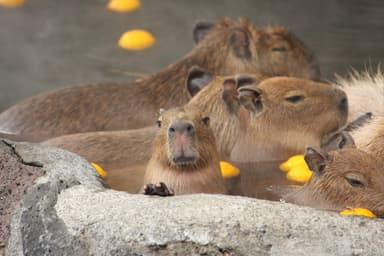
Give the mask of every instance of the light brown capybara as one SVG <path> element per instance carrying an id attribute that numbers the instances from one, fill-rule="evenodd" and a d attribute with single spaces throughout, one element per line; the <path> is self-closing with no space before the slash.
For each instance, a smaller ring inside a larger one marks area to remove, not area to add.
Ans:
<path id="1" fill-rule="evenodd" d="M 323 151 L 312 148 L 308 148 L 305 154 L 305 159 L 310 169 L 314 172 L 310 180 L 302 187 L 291 192 L 283 197 L 287 202 L 318 208 L 336 211 L 340 211 L 349 208 L 365 208 L 371 210 L 377 217 L 384 217 L 384 174 L 383 166 L 371 155 L 363 151 L 356 148 L 347 147 L 339 150 L 332 151 L 327 153 Z"/>
<path id="2" fill-rule="evenodd" d="M 195 38 L 199 41 L 196 47 L 182 59 L 159 72 L 131 83 L 110 83 L 95 85 L 85 85 L 60 89 L 41 94 L 27 99 L 11 107 L 0 114 L 0 132 L 8 134 L 18 134 L 31 141 L 41 141 L 54 137 L 67 134 L 96 131 L 134 129 L 151 125 L 156 118 L 159 108 L 167 108 L 180 106 L 188 102 L 190 95 L 183 85 L 188 71 L 192 66 L 197 65 L 207 70 L 214 75 L 226 75 L 238 73 L 257 72 L 270 76 L 277 75 L 294 76 L 313 79 L 319 79 L 319 70 L 314 56 L 297 37 L 282 27 L 276 27 L 258 28 L 245 19 L 235 21 L 225 17 L 214 24 L 203 22 L 197 24 L 194 30 Z M 200 77 L 205 81 L 210 77 Z"/>
<path id="3" fill-rule="evenodd" d="M 246 133 L 240 137 L 231 155 L 231 160 L 238 162 L 259 161 L 284 160 L 293 155 L 302 153 L 308 145 L 320 146 L 324 137 L 337 131 L 346 124 L 348 109 L 348 102 L 344 92 L 332 85 L 324 83 L 320 83 L 302 79 L 283 77 L 268 78 L 257 85 L 253 85 L 253 89 L 257 91 L 256 96 L 250 111 L 249 127 Z M 241 89 L 246 90 L 248 86 Z"/>
<path id="4" fill-rule="evenodd" d="M 221 173 L 219 162 L 219 155 L 216 146 L 215 138 L 213 133 L 209 126 L 210 118 L 199 110 L 193 107 L 186 106 L 169 110 L 161 114 L 158 120 L 159 129 L 155 138 L 152 151 L 152 155 L 147 166 L 144 178 L 144 184 L 156 184 L 162 182 L 177 195 L 196 193 L 225 193 L 226 191 Z"/>

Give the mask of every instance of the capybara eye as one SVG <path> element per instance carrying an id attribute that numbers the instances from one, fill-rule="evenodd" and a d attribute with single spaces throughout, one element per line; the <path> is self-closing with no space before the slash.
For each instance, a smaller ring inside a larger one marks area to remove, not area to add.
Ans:
<path id="1" fill-rule="evenodd" d="M 209 117 L 205 117 L 202 119 L 204 124 L 207 125 L 209 125 L 210 118 Z"/>
<path id="2" fill-rule="evenodd" d="M 364 187 L 364 183 L 361 181 L 357 179 L 352 178 L 348 178 L 348 176 L 346 179 L 349 184 L 354 187 Z"/>
<path id="3" fill-rule="evenodd" d="M 286 97 L 285 100 L 292 103 L 296 103 L 300 101 L 304 100 L 305 97 L 302 95 L 296 95 L 294 96 Z"/>
<path id="4" fill-rule="evenodd" d="M 287 51 L 287 48 L 283 47 L 275 47 L 271 49 L 273 50 L 272 51 L 280 52 Z"/>
<path id="5" fill-rule="evenodd" d="M 163 123 L 159 120 L 156 121 L 158 127 L 160 128 L 162 124 Z"/>

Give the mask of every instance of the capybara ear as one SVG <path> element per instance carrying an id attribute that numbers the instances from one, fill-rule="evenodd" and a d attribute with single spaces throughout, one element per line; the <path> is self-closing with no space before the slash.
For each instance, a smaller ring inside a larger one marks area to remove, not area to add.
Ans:
<path id="1" fill-rule="evenodd" d="M 310 170 L 311 170 L 319 175 L 323 174 L 325 168 L 328 160 L 328 154 L 325 152 L 319 149 L 311 148 L 313 147 L 308 147 L 305 153 L 304 158 Z"/>
<path id="2" fill-rule="evenodd" d="M 342 132 L 338 132 L 330 137 L 331 138 L 327 138 L 325 142 L 322 142 L 321 149 L 327 152 L 329 151 L 341 149 L 347 147 L 356 147 L 355 144 L 354 140 L 350 133 L 345 131 L 340 131 Z"/>
<path id="3" fill-rule="evenodd" d="M 251 57 L 251 52 L 249 47 L 250 35 L 249 31 L 247 29 L 243 28 L 233 28 L 231 34 L 230 39 L 230 43 L 235 55 L 240 58 L 242 58 L 247 59 Z"/>
<path id="4" fill-rule="evenodd" d="M 349 132 L 355 130 L 364 125 L 368 123 L 372 120 L 373 116 L 374 115 L 370 112 L 368 112 L 360 116 L 356 119 L 347 124 L 347 125 L 343 130 Z"/>
<path id="5" fill-rule="evenodd" d="M 242 105 L 248 110 L 252 112 L 257 113 L 261 112 L 263 110 L 263 106 L 261 98 L 262 94 L 262 90 L 254 86 L 243 86 L 238 89 L 240 96 L 240 104 Z"/>
<path id="6" fill-rule="evenodd" d="M 228 107 L 231 113 L 232 112 L 237 112 L 239 108 L 239 103 L 240 95 L 237 89 L 237 81 L 235 77 L 231 77 L 223 81 L 223 88 L 222 97 L 224 101 Z"/>
<path id="7" fill-rule="evenodd" d="M 195 95 L 202 89 L 211 82 L 213 78 L 211 74 L 206 70 L 197 66 L 194 66 L 189 69 L 186 82 L 186 86 L 189 93 L 192 97 Z"/>
<path id="8" fill-rule="evenodd" d="M 198 21 L 195 25 L 193 31 L 193 38 L 196 44 L 197 44 L 203 40 L 206 36 L 212 29 L 215 25 L 215 23 L 208 21 Z"/>

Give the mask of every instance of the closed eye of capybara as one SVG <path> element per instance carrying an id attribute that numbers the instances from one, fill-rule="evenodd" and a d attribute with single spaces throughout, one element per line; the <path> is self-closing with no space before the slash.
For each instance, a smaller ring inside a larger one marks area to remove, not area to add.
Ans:
<path id="1" fill-rule="evenodd" d="M 190 66 L 198 65 L 208 70 L 214 75 L 225 75 L 238 73 L 257 72 L 268 75 L 284 75 L 315 79 L 319 78 L 318 66 L 312 54 L 297 37 L 282 27 L 258 28 L 243 18 L 236 21 L 225 18 L 210 26 L 205 23 L 199 23 L 194 30 L 195 38 L 199 41 L 196 47 L 182 59 L 159 72 L 131 83 L 111 83 L 95 85 L 85 85 L 60 89 L 38 95 L 27 99 L 11 107 L 0 114 L 0 133 L 19 134 L 31 141 L 41 141 L 54 137 L 66 134 L 97 131 L 131 129 L 140 128 L 151 124 L 156 117 L 159 108 L 168 108 L 184 105 L 191 97 L 183 85 Z M 209 79 L 207 76 L 201 79 Z"/>
<path id="2" fill-rule="evenodd" d="M 169 110 L 161 114 L 158 121 L 159 129 L 154 141 L 151 159 L 150 159 L 145 173 L 144 184 L 154 184 L 162 182 L 171 189 L 173 190 L 176 195 L 194 193 L 225 193 L 224 183 L 219 166 L 219 155 L 217 151 L 214 134 L 209 126 L 209 117 L 197 109 L 188 107 L 183 107 Z"/>
<path id="3" fill-rule="evenodd" d="M 384 173 L 382 167 L 373 156 L 356 148 L 350 147 L 326 153 L 326 152 L 312 148 L 308 148 L 305 154 L 305 159 L 308 165 L 313 172 L 311 179 L 302 187 L 283 197 L 287 202 L 319 208 L 337 211 L 340 211 L 346 208 L 367 208 L 379 217 L 384 217 Z"/>
<path id="4" fill-rule="evenodd" d="M 248 107 L 250 115 L 249 126 L 247 132 L 236 145 L 231 155 L 232 160 L 239 162 L 268 160 L 284 160 L 294 154 L 300 154 L 308 145 L 320 146 L 323 137 L 331 133 L 335 132 L 346 123 L 348 111 L 348 104 L 346 96 L 344 92 L 332 85 L 303 79 L 283 77 L 277 77 L 264 80 L 257 84 L 241 88 L 240 91 L 253 90 L 252 94 L 255 98 Z"/>

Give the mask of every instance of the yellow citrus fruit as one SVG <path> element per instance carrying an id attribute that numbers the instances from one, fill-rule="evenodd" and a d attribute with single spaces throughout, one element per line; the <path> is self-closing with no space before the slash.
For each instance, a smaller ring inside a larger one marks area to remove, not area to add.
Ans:
<path id="1" fill-rule="evenodd" d="M 105 177 L 107 176 L 107 174 L 103 168 L 97 164 L 92 162 L 91 163 L 91 164 L 96 170 L 100 175 L 100 176 Z"/>
<path id="2" fill-rule="evenodd" d="M 23 5 L 25 2 L 25 0 L 0 0 L 0 6 L 11 7 L 15 7 Z"/>
<path id="3" fill-rule="evenodd" d="M 291 157 L 286 161 L 281 164 L 280 165 L 279 167 L 282 171 L 287 172 L 296 165 L 301 164 L 306 164 L 304 159 L 304 155 L 295 155 Z"/>
<path id="4" fill-rule="evenodd" d="M 307 182 L 311 177 L 312 175 L 312 171 L 308 169 L 307 165 L 300 165 L 302 164 L 295 166 L 286 174 L 287 179 L 298 182 L 303 183 Z"/>
<path id="5" fill-rule="evenodd" d="M 365 208 L 352 208 L 350 209 L 346 209 L 340 212 L 340 214 L 345 215 L 350 215 L 363 216 L 372 218 L 376 218 L 376 215 L 369 210 Z"/>
<path id="6" fill-rule="evenodd" d="M 222 161 L 220 161 L 220 163 L 221 173 L 224 178 L 229 178 L 237 176 L 240 174 L 240 170 L 236 167 L 228 162 Z"/>
<path id="7" fill-rule="evenodd" d="M 137 29 L 139 30 L 134 30 L 128 31 L 123 34 L 119 40 L 118 45 L 123 48 L 125 49 L 134 50 L 142 50 L 151 47 L 155 42 L 156 41 L 153 35 L 147 31 Z"/>
<path id="8" fill-rule="evenodd" d="M 141 5 L 140 0 L 112 0 L 108 3 L 107 7 L 109 10 L 117 12 L 128 12 L 133 11 L 139 8 L 140 8 Z"/>

